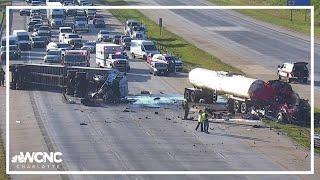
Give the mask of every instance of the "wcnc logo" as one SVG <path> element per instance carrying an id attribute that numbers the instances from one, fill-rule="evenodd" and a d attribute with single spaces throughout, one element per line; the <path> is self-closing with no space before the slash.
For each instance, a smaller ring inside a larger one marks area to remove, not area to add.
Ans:
<path id="1" fill-rule="evenodd" d="M 56 165 L 56 163 L 60 163 L 63 161 L 61 157 L 63 153 L 59 152 L 48 152 L 50 153 L 44 152 L 21 152 L 18 154 L 13 156 L 11 160 L 12 163 L 16 163 L 18 165 L 15 167 L 20 168 L 59 168 L 59 165 Z M 43 164 L 44 163 L 55 163 L 51 165 L 47 165 Z M 20 164 L 24 164 L 25 165 L 20 165 Z"/>

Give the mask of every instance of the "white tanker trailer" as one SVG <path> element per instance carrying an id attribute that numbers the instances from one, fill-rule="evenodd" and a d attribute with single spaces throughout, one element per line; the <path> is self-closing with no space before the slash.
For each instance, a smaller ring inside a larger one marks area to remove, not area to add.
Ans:
<path id="1" fill-rule="evenodd" d="M 209 104 L 216 102 L 218 95 L 226 95 L 229 101 L 229 106 L 232 106 L 232 109 L 236 112 L 246 113 L 250 104 L 251 100 L 254 99 L 261 94 L 262 91 L 264 91 L 265 83 L 264 81 L 246 77 L 245 76 L 230 74 L 226 72 L 220 71 L 213 71 L 201 68 L 196 68 L 189 72 L 189 81 L 195 88 L 186 88 L 184 93 L 185 99 L 189 102 L 193 102 L 195 103 L 201 100 Z"/>

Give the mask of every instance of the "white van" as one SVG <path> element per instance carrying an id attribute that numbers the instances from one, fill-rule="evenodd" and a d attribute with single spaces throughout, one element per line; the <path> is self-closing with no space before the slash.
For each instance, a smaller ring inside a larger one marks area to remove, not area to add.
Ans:
<path id="1" fill-rule="evenodd" d="M 16 37 L 17 42 L 18 46 L 21 51 L 30 51 L 31 49 L 31 40 L 29 35 L 27 31 L 23 30 L 14 30 L 13 32 L 13 36 Z"/>
<path id="2" fill-rule="evenodd" d="M 131 54 L 134 59 L 139 57 L 145 60 L 146 60 L 147 56 L 149 53 L 154 54 L 160 54 L 160 52 L 158 51 L 156 46 L 154 42 L 149 40 L 133 40 L 131 41 L 130 52 Z"/>

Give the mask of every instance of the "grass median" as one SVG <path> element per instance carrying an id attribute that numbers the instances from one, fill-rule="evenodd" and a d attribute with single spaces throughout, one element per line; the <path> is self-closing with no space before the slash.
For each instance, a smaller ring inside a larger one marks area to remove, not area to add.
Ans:
<path id="1" fill-rule="evenodd" d="M 5 158 L 6 158 L 5 156 L 4 145 L 0 136 L 0 179 L 2 180 L 6 180 L 8 179 L 8 175 L 6 175 L 6 166 L 5 161 L 6 163 Z"/>
<path id="2" fill-rule="evenodd" d="M 247 15 L 256 19 L 260 20 L 276 25 L 280 26 L 299 32 L 309 35 L 310 33 L 310 11 L 302 10 L 292 10 L 292 22 L 291 19 L 291 10 L 239 10 L 240 13 Z M 218 5 L 231 6 L 229 5 L 244 6 L 242 5 L 257 6 L 261 5 L 266 6 L 282 6 L 286 5 L 286 0 L 208 0 L 208 1 Z M 320 0 L 314 0 L 315 12 L 315 36 L 320 37 Z"/>
<path id="3" fill-rule="evenodd" d="M 140 21 L 147 27 L 148 31 L 148 37 L 157 43 L 157 45 L 162 53 L 166 52 L 174 55 L 178 57 L 183 61 L 185 65 L 184 69 L 185 73 L 195 67 L 201 67 L 213 70 L 217 70 L 226 71 L 237 73 L 242 73 L 241 70 L 224 63 L 219 59 L 212 55 L 198 48 L 177 35 L 169 31 L 164 27 L 162 31 L 162 35 L 160 35 L 159 30 L 159 26 L 154 22 L 137 10 L 109 10 L 117 19 L 124 23 L 128 19 L 135 19 Z M 126 1 L 108 0 L 102 0 L 100 1 L 106 3 L 109 5 L 128 5 Z"/>
<path id="4" fill-rule="evenodd" d="M 287 136 L 291 138 L 304 147 L 309 148 L 310 148 L 310 127 L 303 127 L 295 125 L 289 124 L 284 124 L 269 120 L 265 120 L 267 119 L 263 120 L 266 125 L 270 127 L 278 130 L 287 134 Z M 316 133 L 320 134 L 320 109 L 316 108 L 315 111 L 315 133 Z M 318 153 L 320 153 L 320 148 L 315 148 L 315 152 Z"/>

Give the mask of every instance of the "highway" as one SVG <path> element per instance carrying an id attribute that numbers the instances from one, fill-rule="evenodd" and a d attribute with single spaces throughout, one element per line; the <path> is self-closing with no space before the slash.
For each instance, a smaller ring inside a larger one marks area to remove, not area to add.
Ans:
<path id="1" fill-rule="evenodd" d="M 277 133 L 266 128 L 254 130 L 250 127 L 238 125 L 217 125 L 210 135 L 194 131 L 196 121 L 184 121 L 180 118 L 183 112 L 179 105 L 175 103 L 163 105 L 157 108 L 135 104 L 125 104 L 90 107 L 84 106 L 79 103 L 73 104 L 68 104 L 64 102 L 60 93 L 34 90 L 30 92 L 23 91 L 19 94 L 14 91 L 16 96 L 30 97 L 40 130 L 46 134 L 51 144 L 46 139 L 47 149 L 63 152 L 63 170 L 73 171 L 114 170 L 181 170 L 185 171 L 196 170 L 303 170 L 309 170 L 309 159 L 300 154 L 306 155 L 301 148 L 295 148 L 294 144 L 283 136 L 280 137 Z M 185 87 L 188 87 L 187 74 L 180 73 L 176 76 L 161 77 L 149 75 L 146 63 L 140 60 L 130 59 L 131 70 L 128 74 L 129 88 L 130 95 L 140 95 L 140 91 L 147 90 L 156 96 L 167 97 L 179 99 Z M 74 179 L 163 179 L 163 176 L 147 176 L 141 175 L 127 176 L 70 175 L 62 178 Z M 43 63 L 44 49 L 34 49 L 30 52 L 24 53 L 21 59 L 9 63 Z M 224 175 L 222 179 L 299 179 L 299 176 L 256 176 Z M 97 11 L 104 16 L 107 24 L 107 29 L 122 31 L 121 23 L 105 11 Z M 11 29 L 25 29 L 26 17 L 19 16 L 18 12 L 14 12 Z M 169 179 L 221 179 L 221 176 L 182 175 L 184 176 L 165 176 Z M 96 40 L 98 31 L 91 24 L 90 33 L 81 33 L 84 40 Z M 11 142 L 19 143 L 22 135 L 14 136 L 20 132 L 13 132 L 11 127 Z M 11 114 L 19 114 L 16 102 L 10 101 Z M 91 66 L 95 67 L 95 55 L 91 54 Z M 266 133 L 266 137 L 254 137 L 259 135 L 258 131 Z M 22 5 L 26 3 L 19 1 L 14 1 L 13 5 Z M 14 123 L 18 117 L 11 116 L 10 122 Z M 16 175 L 14 179 L 22 178 Z M 84 122 L 88 125 L 79 125 Z M 57 37 L 57 31 L 53 35 Z M 123 111 L 129 108 L 129 112 Z M 196 113 L 190 116 L 196 117 Z M 18 126 L 24 126 L 23 122 Z M 252 131 L 248 134 L 248 128 Z M 29 140 L 26 134 L 25 140 Z M 35 147 L 29 147 L 35 151 Z M 10 149 L 14 152 L 18 149 Z M 36 179 L 36 176 L 30 179 Z"/>
<path id="2" fill-rule="evenodd" d="M 310 63 L 310 37 L 303 35 L 275 26 L 252 19 L 237 12 L 228 10 L 140 10 L 146 16 L 157 22 L 159 17 L 163 18 L 164 27 L 177 34 L 198 47 L 221 59 L 222 61 L 239 68 L 249 76 L 265 80 L 276 79 L 276 74 L 277 66 L 285 62 L 304 61 Z M 131 5 L 182 5 L 194 6 L 205 5 L 214 5 L 204 0 L 151 0 L 149 1 L 137 0 Z M 316 60 L 320 58 L 320 45 L 316 43 L 315 46 L 315 102 L 316 106 L 320 106 L 320 91 L 319 87 L 320 75 L 320 62 Z M 293 84 L 294 89 L 304 98 L 310 99 L 310 85 L 298 84 Z"/>

